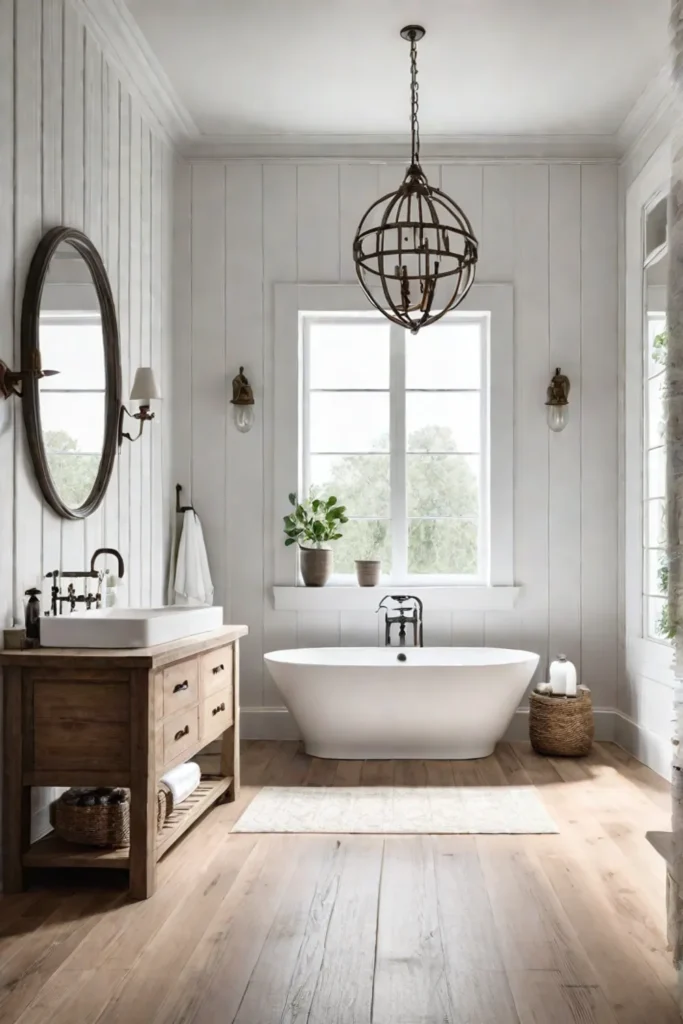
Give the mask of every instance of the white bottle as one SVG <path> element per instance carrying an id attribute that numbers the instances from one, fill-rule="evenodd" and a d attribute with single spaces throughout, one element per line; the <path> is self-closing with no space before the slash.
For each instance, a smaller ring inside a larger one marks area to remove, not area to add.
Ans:
<path id="1" fill-rule="evenodd" d="M 103 607 L 107 608 L 116 606 L 118 602 L 117 599 L 118 578 L 107 570 L 104 578 L 103 591 Z"/>
<path id="2" fill-rule="evenodd" d="M 554 695 L 564 695 L 568 697 L 577 697 L 577 673 L 574 664 L 567 659 L 566 655 L 561 654 L 550 664 L 549 677 L 549 681 Z"/>

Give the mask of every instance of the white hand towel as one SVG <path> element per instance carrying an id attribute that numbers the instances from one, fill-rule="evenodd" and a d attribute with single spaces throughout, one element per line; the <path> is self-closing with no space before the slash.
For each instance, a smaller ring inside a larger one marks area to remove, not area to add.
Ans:
<path id="1" fill-rule="evenodd" d="M 201 771 L 198 764 L 190 761 L 177 766 L 164 775 L 160 781 L 166 785 L 171 790 L 174 808 L 189 797 L 199 785 L 201 778 Z"/>
<path id="2" fill-rule="evenodd" d="M 175 605 L 206 606 L 212 605 L 214 592 L 200 520 L 194 511 L 189 510 L 184 513 L 182 529 L 177 558 L 174 587 Z"/>

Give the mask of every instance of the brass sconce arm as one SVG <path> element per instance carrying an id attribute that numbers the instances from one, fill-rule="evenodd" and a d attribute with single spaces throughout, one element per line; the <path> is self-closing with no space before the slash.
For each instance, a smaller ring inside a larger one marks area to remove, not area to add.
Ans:
<path id="1" fill-rule="evenodd" d="M 149 406 L 141 406 L 138 412 L 131 414 L 123 404 L 120 410 L 119 418 L 118 439 L 119 448 L 121 448 L 124 437 L 131 442 L 137 441 L 142 435 L 145 422 L 155 419 L 155 414 L 149 411 Z M 123 430 L 125 414 L 131 418 L 139 421 L 140 427 L 138 434 L 134 437 L 129 433 Z"/>
<path id="2" fill-rule="evenodd" d="M 47 377 L 56 375 L 59 371 L 53 370 L 44 370 L 39 366 L 27 370 L 13 371 L 0 359 L 0 398 L 6 399 L 13 395 L 22 398 L 25 383 L 33 378 L 37 380 Z"/>

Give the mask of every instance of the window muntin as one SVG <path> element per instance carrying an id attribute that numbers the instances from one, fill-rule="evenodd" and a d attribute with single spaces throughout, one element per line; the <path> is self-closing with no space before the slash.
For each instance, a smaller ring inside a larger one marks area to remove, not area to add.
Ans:
<path id="1" fill-rule="evenodd" d="M 351 521 L 345 526 L 343 539 L 335 544 L 335 574 L 351 576 L 355 558 L 381 557 L 385 577 L 392 582 L 488 582 L 488 391 L 487 382 L 490 318 L 486 313 L 455 313 L 416 337 L 372 314 L 302 314 L 302 356 L 301 475 L 302 493 L 333 493 L 348 506 Z"/>

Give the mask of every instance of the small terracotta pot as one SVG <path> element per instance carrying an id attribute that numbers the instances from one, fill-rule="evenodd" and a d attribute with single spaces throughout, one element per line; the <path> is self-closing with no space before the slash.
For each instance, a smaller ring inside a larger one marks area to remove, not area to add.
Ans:
<path id="1" fill-rule="evenodd" d="M 358 583 L 362 587 L 372 587 L 376 586 L 380 583 L 381 569 L 381 560 L 356 560 L 355 565 Z"/>
<path id="2" fill-rule="evenodd" d="M 326 584 L 333 570 L 333 553 L 331 549 L 317 548 L 300 548 L 300 564 L 302 577 L 307 587 L 321 587 Z"/>

